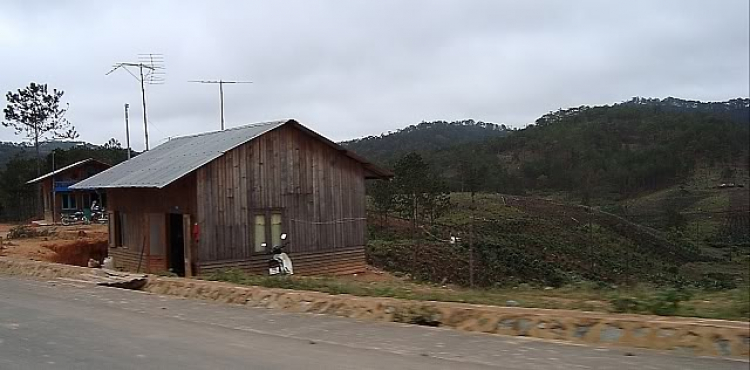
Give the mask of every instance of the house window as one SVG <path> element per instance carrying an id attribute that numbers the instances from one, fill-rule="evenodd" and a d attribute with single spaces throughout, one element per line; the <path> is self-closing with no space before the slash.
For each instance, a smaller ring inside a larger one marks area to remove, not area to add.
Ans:
<path id="1" fill-rule="evenodd" d="M 282 225 L 282 217 L 281 213 L 271 213 L 271 235 L 272 243 L 269 245 L 274 246 L 281 245 L 282 239 L 281 241 Z"/>
<path id="2" fill-rule="evenodd" d="M 254 252 L 259 253 L 270 251 L 271 247 L 282 244 L 281 235 L 283 231 L 283 212 L 279 210 L 266 210 L 254 213 L 253 219 L 254 221 L 253 233 L 254 243 L 253 248 Z M 262 247 L 263 242 L 267 244 L 266 248 Z"/>
<path id="3" fill-rule="evenodd" d="M 82 193 L 81 196 L 83 203 L 83 208 L 86 209 L 90 209 L 91 207 L 92 201 L 96 199 L 93 197 L 93 193 Z"/>
<path id="4" fill-rule="evenodd" d="M 62 210 L 75 210 L 77 209 L 76 204 L 76 200 L 74 195 L 69 193 L 62 193 L 64 194 L 61 194 L 62 205 L 61 203 Z"/>
<path id="5" fill-rule="evenodd" d="M 265 227 L 266 229 L 265 215 L 261 214 L 256 214 L 254 218 L 254 252 L 263 252 L 266 250 L 262 244 L 266 242 L 266 236 Z"/>

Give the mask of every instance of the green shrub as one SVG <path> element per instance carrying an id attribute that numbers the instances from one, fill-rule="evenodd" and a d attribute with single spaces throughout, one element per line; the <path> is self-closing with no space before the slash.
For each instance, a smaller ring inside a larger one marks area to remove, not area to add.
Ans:
<path id="1" fill-rule="evenodd" d="M 692 296 L 688 291 L 680 289 L 670 289 L 657 293 L 655 297 L 650 300 L 646 303 L 649 311 L 654 314 L 664 316 L 669 316 L 677 314 L 679 308 L 680 302 L 689 300 Z"/>
<path id="2" fill-rule="evenodd" d="M 653 314 L 663 316 L 672 316 L 678 314 L 680 307 L 680 303 L 688 300 L 692 297 L 691 293 L 683 289 L 672 288 L 667 290 L 659 291 L 655 294 L 642 298 L 616 296 L 609 300 L 614 312 L 619 313 Z"/>
<path id="3" fill-rule="evenodd" d="M 618 297 L 609 301 L 612 305 L 614 312 L 619 313 L 640 313 L 643 311 L 643 307 L 642 303 L 638 300 L 634 298 L 628 297 Z"/>
<path id="4" fill-rule="evenodd" d="M 698 287 L 703 289 L 720 291 L 723 290 L 731 290 L 737 288 L 737 284 L 734 280 L 734 276 L 729 274 L 719 273 L 705 273 L 700 280 L 697 280 L 694 284 Z"/>

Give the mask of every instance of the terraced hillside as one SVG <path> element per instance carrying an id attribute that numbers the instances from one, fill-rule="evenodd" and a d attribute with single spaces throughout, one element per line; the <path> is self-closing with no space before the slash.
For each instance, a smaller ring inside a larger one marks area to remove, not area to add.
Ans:
<path id="1" fill-rule="evenodd" d="M 743 284 L 749 278 L 741 266 L 747 266 L 747 256 L 728 261 L 723 255 L 677 235 L 634 223 L 620 216 L 588 207 L 564 204 L 542 199 L 479 193 L 475 200 L 475 210 L 471 211 L 471 201 L 467 194 L 453 193 L 451 197 L 452 209 L 433 225 L 420 225 L 418 239 L 414 240 L 409 222 L 393 218 L 387 223 L 374 215 L 369 253 L 372 264 L 394 271 L 401 271 L 425 280 L 468 284 L 473 280 L 468 271 L 473 270 L 474 284 L 485 286 L 512 284 L 523 282 L 556 285 L 579 281 L 588 281 L 611 284 L 646 282 L 669 285 L 678 284 L 691 284 L 703 286 Z M 451 235 L 462 238 L 460 243 L 450 244 Z"/>

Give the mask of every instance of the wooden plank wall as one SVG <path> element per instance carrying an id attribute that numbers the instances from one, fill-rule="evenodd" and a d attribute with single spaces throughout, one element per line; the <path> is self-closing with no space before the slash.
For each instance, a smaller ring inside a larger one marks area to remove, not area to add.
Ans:
<path id="1" fill-rule="evenodd" d="M 135 271 L 141 258 L 141 250 L 145 239 L 145 247 L 141 263 L 141 272 L 156 272 L 166 270 L 166 254 L 156 255 L 150 253 L 150 244 L 152 239 L 148 233 L 150 229 L 149 217 L 163 217 L 165 224 L 164 232 L 166 228 L 166 214 L 171 213 L 191 214 L 193 218 L 196 211 L 196 197 L 195 174 L 190 174 L 163 189 L 144 189 L 132 188 L 108 190 L 109 211 L 115 214 L 125 213 L 127 217 L 127 223 L 123 236 L 121 247 L 109 246 L 109 255 L 113 256 L 117 268 L 130 271 Z M 162 250 L 167 251 L 169 247 L 165 245 Z M 162 239 L 166 243 L 166 236 Z M 112 218 L 110 222 L 116 222 Z M 117 238 L 109 238 L 113 241 Z"/>
<path id="2" fill-rule="evenodd" d="M 112 189 L 108 190 L 108 195 L 109 209 L 117 212 L 140 213 L 170 213 L 193 214 L 196 212 L 195 185 L 195 175 L 191 173 L 162 189 L 146 188 L 142 189 L 136 188 L 132 188 Z"/>
<path id="3" fill-rule="evenodd" d="M 291 254 L 295 274 L 310 275 L 330 275 L 359 273 L 366 270 L 365 247 L 354 247 L 338 249 L 334 251 L 316 252 L 303 252 Z M 198 273 L 205 275 L 224 269 L 233 268 L 239 269 L 252 274 L 267 274 L 268 260 L 268 255 L 255 254 L 248 258 L 232 260 L 201 262 Z"/>
<path id="4" fill-rule="evenodd" d="M 253 236 L 252 218 L 256 209 L 283 209 L 283 228 L 289 235 L 289 251 L 296 263 L 301 253 L 328 252 L 364 246 L 366 229 L 364 169 L 360 163 L 290 125 L 285 125 L 231 151 L 196 171 L 198 200 L 197 213 L 202 235 L 198 249 L 198 262 L 205 268 L 212 262 L 247 260 L 254 256 L 252 248 Z"/>
<path id="5" fill-rule="evenodd" d="M 139 264 L 140 254 L 140 250 L 120 248 L 110 248 L 108 253 L 114 260 L 115 266 L 117 269 L 136 272 Z M 148 264 L 148 256 L 144 253 L 143 259 L 141 262 L 140 272 L 148 272 L 146 268 Z"/>

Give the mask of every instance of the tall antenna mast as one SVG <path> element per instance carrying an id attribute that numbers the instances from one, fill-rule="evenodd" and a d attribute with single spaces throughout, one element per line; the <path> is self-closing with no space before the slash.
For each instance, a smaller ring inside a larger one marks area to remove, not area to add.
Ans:
<path id="1" fill-rule="evenodd" d="M 125 110 L 125 118 L 126 136 L 127 158 L 127 159 L 131 159 L 130 135 L 129 130 L 129 118 L 128 114 L 129 104 L 125 102 L 124 106 Z"/>
<path id="2" fill-rule="evenodd" d="M 224 107 L 224 101 L 223 84 L 246 84 L 253 83 L 250 81 L 236 81 L 214 80 L 191 80 L 190 82 L 194 83 L 211 84 L 219 84 L 220 100 L 220 114 L 221 128 L 222 132 L 225 128 Z"/>
<path id="3" fill-rule="evenodd" d="M 146 101 L 145 84 L 163 84 L 165 80 L 165 73 L 164 58 L 162 54 L 138 54 L 138 63 L 116 63 L 106 76 L 119 69 L 123 69 L 140 82 L 142 100 L 145 143 L 145 150 L 149 151 L 148 127 Z M 137 75 L 130 69 L 138 69 Z"/>

